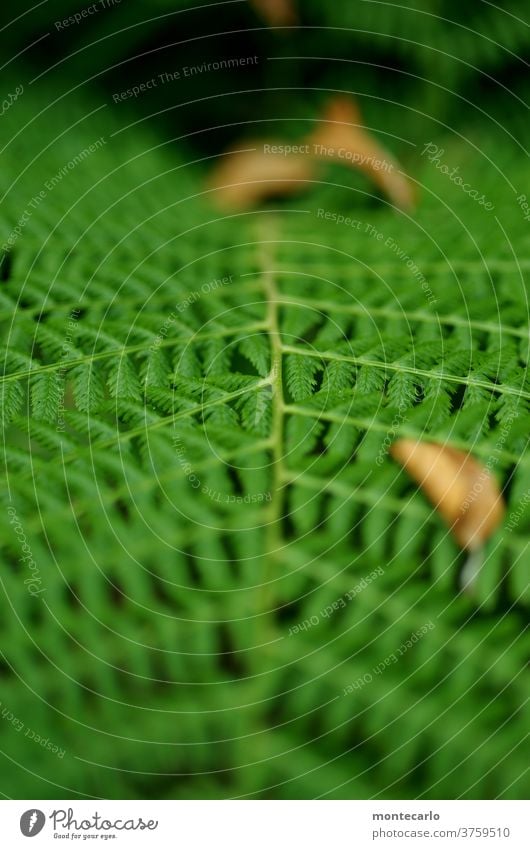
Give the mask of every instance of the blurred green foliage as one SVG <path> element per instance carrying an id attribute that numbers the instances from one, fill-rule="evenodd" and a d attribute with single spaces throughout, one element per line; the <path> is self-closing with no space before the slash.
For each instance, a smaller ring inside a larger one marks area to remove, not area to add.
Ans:
<path id="1" fill-rule="evenodd" d="M 529 466 L 527 405 L 529 225 L 516 198 L 530 182 L 524 139 L 529 33 L 526 4 L 419 3 L 300 4 L 301 28 L 272 32 L 245 2 L 187 9 L 188 3 L 122 3 L 60 30 L 54 25 L 83 6 L 65 1 L 32 9 L 3 31 L 5 61 L 36 42 L 9 64 L 3 90 L 25 92 L 1 117 L 1 241 L 12 240 L 1 265 L 3 473 L 1 669 L 3 793 L 14 798 L 307 798 L 523 798 L 525 793 L 527 567 Z M 306 192 L 244 215 L 223 216 L 213 206 L 205 183 L 215 155 L 240 135 L 304 136 L 328 95 L 338 89 L 358 94 L 367 123 L 402 160 L 423 189 L 414 217 L 394 212 L 361 175 L 330 165 Z M 490 463 L 508 499 L 506 523 L 490 542 L 474 596 L 460 593 L 457 578 L 465 558 L 436 513 L 384 451 L 388 433 L 445 440 Z M 245 72 L 201 73 L 119 103 L 112 96 L 159 74 L 225 57 L 257 54 L 260 61 Z M 496 206 L 489 214 L 420 154 L 428 141 Z M 280 345 L 286 412 L 278 418 L 278 374 L 265 386 Z M 381 672 L 374 671 L 428 622 L 436 626 Z M 35 564 L 40 595 L 28 593 L 28 561 L 21 561 L 21 532 Z M 361 220 L 360 232 L 321 218 L 319 208 Z M 433 309 L 404 257 L 413 258 L 437 299 Z M 381 573 L 343 606 L 336 602 L 381 567 Z M 61 758 L 35 741 L 32 731 L 66 752 Z"/>

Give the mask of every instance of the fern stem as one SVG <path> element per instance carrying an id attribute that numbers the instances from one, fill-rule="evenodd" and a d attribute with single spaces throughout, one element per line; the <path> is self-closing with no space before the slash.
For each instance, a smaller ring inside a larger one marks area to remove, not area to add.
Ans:
<path id="1" fill-rule="evenodd" d="M 251 385 L 225 394 L 220 398 L 198 404 L 192 407 L 169 416 L 163 417 L 155 421 L 138 426 L 127 431 L 117 433 L 115 437 L 96 443 L 98 449 L 110 447 L 161 428 L 192 415 L 198 414 L 205 410 L 235 399 L 247 393 L 258 390 L 271 384 L 271 379 L 267 377 L 255 382 Z M 92 447 L 81 451 L 77 451 L 67 454 L 63 457 L 63 462 L 69 462 L 91 453 Z"/>
<path id="2" fill-rule="evenodd" d="M 261 243 L 261 257 L 263 272 L 263 282 L 267 304 L 267 321 L 271 352 L 271 370 L 269 376 L 273 392 L 272 399 L 272 421 L 271 430 L 272 452 L 272 496 L 267 515 L 266 538 L 266 552 L 264 557 L 262 602 L 266 610 L 270 606 L 271 596 L 269 582 L 271 578 L 271 567 L 276 561 L 283 545 L 281 525 L 284 504 L 282 479 L 283 475 L 283 448 L 284 414 L 285 404 L 283 392 L 283 366 L 282 359 L 283 353 L 279 323 L 279 303 L 275 277 L 271 267 L 271 237 Z"/>
<path id="3" fill-rule="evenodd" d="M 68 313 L 77 308 L 85 310 L 97 310 L 106 307 L 108 310 L 118 305 L 120 309 L 133 307 L 151 308 L 149 302 L 153 293 L 149 293 L 149 299 L 145 296 L 118 298 L 119 293 L 113 292 L 109 297 L 89 300 L 84 303 L 78 299 L 70 301 L 54 301 L 50 300 L 43 304 L 25 307 L 13 302 L 12 308 L 0 310 L 0 320 L 9 320 L 16 316 L 23 318 L 38 316 L 44 313 L 51 313 L 56 314 L 63 311 Z M 252 291 L 261 291 L 262 287 L 260 281 L 245 281 L 230 284 L 230 292 L 235 294 Z M 169 292 L 164 296 L 156 297 L 156 310 L 173 306 L 175 302 L 175 296 L 174 292 Z M 212 289 L 209 295 L 214 295 L 218 292 L 224 292 L 220 289 Z M 45 278 L 46 285 L 49 285 L 49 280 Z"/>
<path id="4" fill-rule="evenodd" d="M 283 351 L 303 356 L 324 360 L 347 362 L 357 365 L 403 373 L 408 373 L 416 376 L 442 380 L 468 386 L 472 386 L 503 394 L 507 394 L 523 398 L 530 399 L 530 392 L 512 387 L 449 374 L 442 372 L 431 371 L 398 364 L 371 360 L 361 357 L 342 355 L 331 352 L 319 352 L 290 345 L 283 345 Z"/>
<path id="5" fill-rule="evenodd" d="M 336 423 L 343 425 L 351 425 L 362 430 L 371 431 L 388 434 L 390 425 L 372 419 L 351 417 L 344 414 L 322 411 L 298 405 L 287 405 L 284 413 L 293 415 Z M 493 455 L 500 460 L 510 464 L 525 465 L 530 464 L 530 457 L 505 451 L 494 445 L 478 444 L 472 446 L 473 453 L 488 458 Z M 470 449 L 469 441 L 453 438 L 447 440 L 443 435 L 429 434 L 429 438 L 443 440 L 446 445 L 466 451 Z M 401 425 L 396 428 L 396 437 L 403 436 L 418 439 L 425 439 L 425 431 Z M 528 463 L 524 463 L 526 458 Z"/>
<path id="6" fill-rule="evenodd" d="M 112 349 L 108 351 L 96 352 L 79 358 L 66 359 L 34 368 L 20 371 L 0 376 L 0 384 L 35 376 L 47 372 L 69 369 L 85 363 L 108 359 L 114 357 L 121 357 L 133 353 L 140 353 L 148 351 L 153 346 L 153 342 L 146 344 L 141 344 Z M 160 348 L 172 347 L 179 344 L 210 339 L 221 338 L 240 333 L 247 333 L 265 329 L 267 324 L 262 321 L 216 331 L 202 333 L 198 331 L 177 337 L 161 340 L 155 347 Z"/>
<path id="7" fill-rule="evenodd" d="M 355 485 L 335 479 L 327 479 L 301 472 L 290 471 L 284 473 L 282 478 L 284 483 L 303 487 L 318 492 L 329 492 L 347 499 L 372 506 L 376 505 L 381 508 L 386 508 L 397 513 L 405 512 L 425 521 L 431 518 L 432 514 L 421 505 L 399 499 L 392 496 L 382 495 L 380 491 L 371 491 L 366 488 L 360 488 Z"/>
<path id="8" fill-rule="evenodd" d="M 282 478 L 284 484 L 300 486 L 318 493 L 329 492 L 342 498 L 382 509 L 387 509 L 395 514 L 411 516 L 425 523 L 432 523 L 438 521 L 438 515 L 435 510 L 410 499 L 402 499 L 386 495 L 382 495 L 380 490 L 371 490 L 364 488 L 360 488 L 355 484 L 340 480 L 323 478 L 302 472 L 284 471 Z M 502 536 L 502 548 L 516 550 L 520 556 L 527 556 L 528 542 L 525 536 L 520 536 L 506 534 Z"/>
<path id="9" fill-rule="evenodd" d="M 530 270 L 530 258 L 503 260 L 485 257 L 479 261 L 456 260 L 452 261 L 434 261 L 422 260 L 421 265 L 422 270 L 426 273 L 456 274 L 460 272 L 480 273 L 499 272 L 514 272 L 519 273 Z M 363 266 L 356 268 L 352 261 L 351 255 L 340 250 L 336 253 L 343 254 L 346 261 L 343 267 L 337 267 L 336 271 L 343 270 L 351 281 L 357 269 L 359 278 L 366 280 L 367 271 L 373 275 L 400 274 L 404 276 L 410 273 L 406 266 L 398 266 L 390 262 L 382 263 L 372 263 L 368 270 Z M 329 266 L 312 260 L 311 265 L 312 270 L 325 274 L 329 273 Z M 300 274 L 300 266 L 291 266 L 287 262 L 281 270 L 290 273 Z M 309 248 L 322 247 L 312 242 L 305 242 L 299 241 L 295 243 Z M 288 242 L 291 247 L 295 240 L 293 239 Z M 328 250 L 330 245 L 325 245 L 325 246 Z"/>
<path id="10" fill-rule="evenodd" d="M 414 311 L 398 310 L 381 307 L 368 308 L 361 304 L 342 304 L 327 300 L 299 297 L 292 297 L 281 295 L 278 302 L 285 305 L 303 306 L 311 307 L 321 311 L 347 315 L 355 315 L 381 317 L 426 323 L 430 323 L 451 326 L 459 326 L 481 331 L 511 335 L 522 338 L 528 338 L 528 327 L 517 328 L 484 321 L 473 320 L 453 315 L 441 315 L 437 313 L 430 313 L 419 310 Z"/>
<path id="11" fill-rule="evenodd" d="M 270 449 L 272 444 L 269 438 L 228 451 L 222 452 L 217 450 L 214 456 L 206 460 L 194 464 L 194 471 L 200 473 L 217 468 L 220 462 L 229 463 L 242 457 Z M 180 466 L 176 466 L 165 472 L 147 476 L 134 482 L 134 495 L 141 495 L 157 488 L 160 483 L 169 483 L 175 480 L 186 478 L 186 473 Z M 85 499 L 74 496 L 69 497 L 67 506 L 54 514 L 59 518 L 69 519 L 74 515 L 78 518 L 87 513 L 92 515 L 94 511 L 94 496 Z M 131 498 L 131 484 L 129 481 L 121 486 L 110 489 L 103 496 L 98 486 L 98 500 L 102 507 L 111 506 L 124 497 Z M 62 468 L 51 466 L 48 460 L 33 457 L 32 468 L 25 473 L 16 472 L 17 481 L 20 485 L 22 478 L 33 479 L 37 470 L 48 475 L 56 473 L 60 474 Z M 26 523 L 28 530 L 37 532 L 43 529 L 40 518 L 29 518 Z M 182 541 L 189 543 L 189 530 L 185 530 Z M 97 453 L 100 444 L 96 443 L 92 446 Z M 233 530 L 226 526 L 225 531 L 229 533 Z M 197 536 L 204 532 L 199 527 Z M 239 526 L 232 532 L 239 533 Z M 64 456 L 63 463 L 67 460 L 69 456 Z M 32 484 L 31 493 L 35 493 Z"/>

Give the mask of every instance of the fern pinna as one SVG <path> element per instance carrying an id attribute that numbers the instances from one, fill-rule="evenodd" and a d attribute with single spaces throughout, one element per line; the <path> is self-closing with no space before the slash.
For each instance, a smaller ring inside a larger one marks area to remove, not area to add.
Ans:
<path id="1" fill-rule="evenodd" d="M 2 232 L 16 234 L 3 252 L 0 306 L 4 342 L 1 387 L 4 470 L 2 665 L 2 705 L 65 750 L 59 773 L 48 751 L 3 726 L 3 752 L 9 763 L 9 794 L 18 798 L 111 797 L 414 797 L 523 796 L 524 625 L 528 602 L 525 553 L 530 522 L 528 428 L 527 226 L 507 187 L 496 192 L 503 228 L 419 157 L 416 166 L 426 187 L 416 221 L 367 202 L 359 183 L 326 182 L 294 201 L 238 216 L 220 216 L 210 204 L 203 173 L 178 147 L 154 146 L 142 128 L 122 129 L 88 103 L 53 104 L 37 122 L 36 147 L 7 144 L 2 154 Z M 474 596 L 461 594 L 457 580 L 464 558 L 437 514 L 389 457 L 388 447 L 399 435 L 432 439 L 474 452 L 504 484 L 508 507 L 505 527 L 490 541 Z M 102 136 L 106 141 L 33 206 L 31 201 L 68 158 Z M 355 204 L 366 226 L 354 233 L 317 213 Z M 8 139 L 38 110 L 29 95 L 5 116 Z M 21 535 L 31 554 L 35 592 L 27 592 L 28 561 L 21 559 Z M 430 286 L 430 300 L 404 257 L 412 257 Z M 507 165 L 521 182 L 529 168 L 522 156 Z M 394 665 L 385 661 L 409 641 L 412 647 Z M 24 206 L 30 211 L 18 236 L 15 231 Z M 471 181 L 481 168 L 468 159 Z"/>

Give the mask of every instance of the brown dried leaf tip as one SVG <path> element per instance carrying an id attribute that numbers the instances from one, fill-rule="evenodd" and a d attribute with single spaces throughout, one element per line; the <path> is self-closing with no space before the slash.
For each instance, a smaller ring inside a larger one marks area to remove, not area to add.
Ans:
<path id="1" fill-rule="evenodd" d="M 449 526 L 459 545 L 471 554 L 462 576 L 462 585 L 467 586 L 473 582 L 480 567 L 482 546 L 498 527 L 505 513 L 505 505 L 497 483 L 488 470 L 467 453 L 445 445 L 409 439 L 398 439 L 390 449 L 392 457 L 399 462 L 422 489 Z"/>
<path id="2" fill-rule="evenodd" d="M 251 0 L 251 4 L 266 22 L 271 26 L 287 26 L 296 24 L 298 20 L 293 0 Z"/>
<path id="3" fill-rule="evenodd" d="M 260 146 L 252 150 L 235 150 L 226 154 L 216 166 L 210 182 L 210 188 L 215 189 L 214 200 L 223 209 L 238 211 L 252 208 L 268 197 L 282 196 L 298 192 L 303 188 L 305 181 L 310 180 L 314 177 L 314 166 L 311 158 L 304 155 L 267 152 L 269 148 L 277 147 L 262 142 L 255 142 Z"/>
<path id="4" fill-rule="evenodd" d="M 256 140 L 252 143 L 253 149 L 229 151 L 220 161 L 211 176 L 210 187 L 215 190 L 214 199 L 222 209 L 243 210 L 259 204 L 265 198 L 290 194 L 301 190 L 316 177 L 318 161 L 332 159 L 341 164 L 360 169 L 377 185 L 393 204 L 405 210 L 411 210 L 414 204 L 414 194 L 409 180 L 400 172 L 396 161 L 361 125 L 360 114 L 353 98 L 340 96 L 332 99 L 329 103 L 323 119 L 312 133 L 298 144 L 287 144 L 277 141 Z"/>
<path id="5" fill-rule="evenodd" d="M 336 96 L 329 101 L 322 122 L 311 138 L 316 155 L 326 158 L 333 158 L 342 163 L 362 170 L 394 205 L 406 211 L 411 211 L 415 204 L 415 195 L 412 184 L 400 170 L 398 162 L 363 125 L 360 111 L 354 99 L 349 96 Z"/>

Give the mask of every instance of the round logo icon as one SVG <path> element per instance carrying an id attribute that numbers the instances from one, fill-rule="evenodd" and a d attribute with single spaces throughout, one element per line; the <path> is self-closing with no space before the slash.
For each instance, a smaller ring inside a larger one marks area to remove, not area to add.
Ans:
<path id="1" fill-rule="evenodd" d="M 30 809 L 23 813 L 20 819 L 20 828 L 23 835 L 27 837 L 33 837 L 40 833 L 40 832 L 44 826 L 46 819 L 45 815 L 40 809 Z"/>

